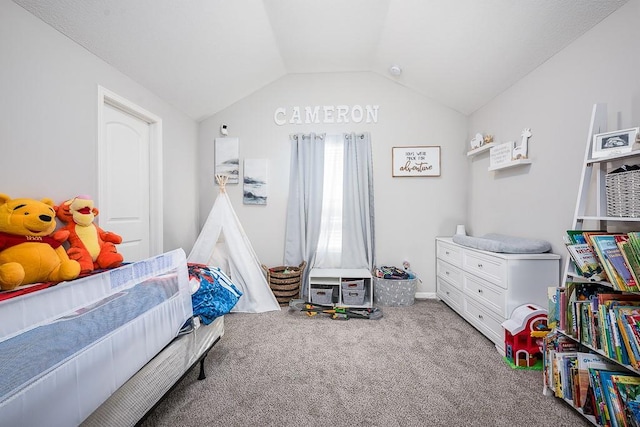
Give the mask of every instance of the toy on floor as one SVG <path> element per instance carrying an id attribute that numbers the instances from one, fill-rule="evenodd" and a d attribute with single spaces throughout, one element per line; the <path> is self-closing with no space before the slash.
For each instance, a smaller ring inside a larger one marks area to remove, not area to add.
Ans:
<path id="1" fill-rule="evenodd" d="M 4 194 L 0 194 L 0 290 L 11 290 L 22 285 L 43 282 L 63 281 L 74 279 L 80 274 L 80 266 L 78 262 L 70 260 L 61 242 L 51 237 L 56 227 L 54 204 L 52 200 L 48 199 L 37 200 L 26 198 L 12 199 Z"/>
<path id="2" fill-rule="evenodd" d="M 341 307 L 333 307 L 320 305 L 305 301 L 301 299 L 292 299 L 289 303 L 290 311 L 300 311 L 305 312 L 310 317 L 320 314 L 329 314 L 333 320 L 347 320 L 351 318 L 359 318 L 373 320 L 377 320 L 383 317 L 382 311 L 378 308 L 363 308 Z"/>
<path id="3" fill-rule="evenodd" d="M 512 365 L 517 368 L 532 368 L 537 365 L 541 358 L 540 340 L 548 333 L 547 320 L 547 311 L 539 306 L 531 304 L 527 304 L 517 307 L 512 313 L 511 318 L 502 323 L 505 333 L 505 359 Z"/>
<path id="4" fill-rule="evenodd" d="M 121 236 L 111 232 L 104 231 L 94 223 L 95 217 L 99 214 L 99 210 L 95 208 L 93 200 L 88 196 L 79 196 L 64 202 L 55 208 L 56 215 L 65 225 L 55 233 L 54 237 L 60 240 L 69 242 L 69 248 L 67 252 L 70 258 L 79 262 L 81 267 L 81 274 L 89 273 L 97 269 L 108 269 L 120 266 L 123 261 L 123 256 L 117 252 L 115 244 L 120 244 L 122 240 Z"/>

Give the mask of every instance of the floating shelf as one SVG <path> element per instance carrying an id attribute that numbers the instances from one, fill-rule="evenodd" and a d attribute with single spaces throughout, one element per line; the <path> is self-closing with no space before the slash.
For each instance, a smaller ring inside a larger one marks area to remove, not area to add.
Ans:
<path id="1" fill-rule="evenodd" d="M 495 143 L 486 143 L 480 147 L 467 152 L 467 156 L 469 157 L 477 155 L 483 152 L 487 151 L 492 147 L 496 145 Z"/>
<path id="2" fill-rule="evenodd" d="M 503 169 L 510 168 L 522 165 L 530 164 L 533 162 L 529 159 L 517 159 L 519 160 L 514 160 L 510 162 L 491 167 L 491 165 L 488 170 L 491 171 L 499 170 Z"/>

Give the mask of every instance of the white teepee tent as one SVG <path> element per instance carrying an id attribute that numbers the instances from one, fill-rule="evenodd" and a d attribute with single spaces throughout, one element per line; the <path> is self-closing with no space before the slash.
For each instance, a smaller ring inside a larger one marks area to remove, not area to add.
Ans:
<path id="1" fill-rule="evenodd" d="M 188 262 L 208 265 L 218 267 L 228 274 L 234 284 L 243 294 L 232 311 L 255 313 L 280 310 L 280 307 L 270 288 L 256 254 L 240 223 L 225 189 L 227 177 L 216 175 L 220 190 L 203 228 L 187 260 Z"/>

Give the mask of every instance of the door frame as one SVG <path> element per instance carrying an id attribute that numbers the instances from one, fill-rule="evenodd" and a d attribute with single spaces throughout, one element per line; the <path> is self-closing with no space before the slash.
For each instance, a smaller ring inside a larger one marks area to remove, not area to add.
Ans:
<path id="1" fill-rule="evenodd" d="M 152 255 L 163 254 L 163 190 L 162 119 L 128 100 L 103 87 L 98 84 L 98 145 L 97 149 L 98 177 L 98 206 L 106 206 L 106 196 L 105 184 L 102 178 L 102 173 L 106 167 L 106 137 L 104 133 L 103 110 L 105 104 L 122 111 L 148 123 L 149 127 L 149 216 L 149 224 L 150 228 L 149 239 L 149 247 Z"/>

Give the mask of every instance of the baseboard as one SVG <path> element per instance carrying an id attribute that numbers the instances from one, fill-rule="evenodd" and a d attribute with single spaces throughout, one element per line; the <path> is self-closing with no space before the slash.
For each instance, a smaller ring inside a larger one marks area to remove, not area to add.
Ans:
<path id="1" fill-rule="evenodd" d="M 435 299 L 436 297 L 436 293 L 430 292 L 416 292 L 415 297 L 417 299 Z"/>

